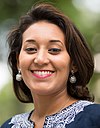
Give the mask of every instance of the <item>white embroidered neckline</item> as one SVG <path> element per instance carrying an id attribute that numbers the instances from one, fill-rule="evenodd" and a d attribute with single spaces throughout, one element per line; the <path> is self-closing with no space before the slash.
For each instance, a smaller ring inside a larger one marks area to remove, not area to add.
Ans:
<path id="1" fill-rule="evenodd" d="M 84 110 L 84 106 L 85 107 L 89 105 L 94 103 L 88 101 L 82 100 L 79 101 L 67 107 L 55 114 L 48 116 L 46 116 L 44 126 L 43 128 L 65 128 L 65 125 L 68 124 L 69 124 L 74 121 L 76 115 Z M 25 114 L 14 115 L 16 116 L 12 117 L 11 122 L 10 120 L 9 124 L 13 124 L 14 125 L 10 128 L 34 128 L 34 123 L 32 122 L 28 119 L 30 115 L 30 113 L 23 113 Z"/>

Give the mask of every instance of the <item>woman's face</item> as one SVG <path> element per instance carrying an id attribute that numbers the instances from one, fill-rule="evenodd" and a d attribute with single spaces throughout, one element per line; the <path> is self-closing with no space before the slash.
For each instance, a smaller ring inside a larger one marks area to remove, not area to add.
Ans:
<path id="1" fill-rule="evenodd" d="M 18 62 L 18 68 L 22 69 L 21 70 L 21 73 L 24 81 L 27 86 L 31 91 L 34 94 L 44 95 L 48 95 L 56 93 L 66 89 L 66 85 L 68 78 L 70 70 L 71 64 L 71 60 L 69 55 L 66 49 L 65 44 L 65 38 L 63 33 L 59 27 L 54 24 L 46 22 L 47 21 L 42 21 L 32 24 L 23 34 L 22 47 L 19 55 Z"/>

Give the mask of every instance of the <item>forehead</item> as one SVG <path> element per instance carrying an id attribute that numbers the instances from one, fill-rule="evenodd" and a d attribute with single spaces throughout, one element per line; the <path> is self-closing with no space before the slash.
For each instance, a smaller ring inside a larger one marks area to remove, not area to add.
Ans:
<path id="1" fill-rule="evenodd" d="M 55 24 L 44 21 L 40 21 L 38 22 L 37 22 L 28 27 L 24 33 L 23 34 L 23 39 L 28 38 L 54 38 L 63 39 L 64 41 L 64 36 L 65 38 L 64 34 L 60 28 L 61 27 L 59 27 L 56 25 Z"/>
<path id="2" fill-rule="evenodd" d="M 44 29 L 46 28 L 47 29 L 48 27 L 52 27 L 52 29 L 59 29 L 61 31 L 62 31 L 61 28 L 57 25 L 53 23 L 50 23 L 49 21 L 45 21 L 44 19 L 43 21 L 39 21 L 32 24 L 25 31 L 24 34 L 27 30 L 30 30 L 30 28 L 34 28 L 35 31 L 35 28 L 38 29 L 38 27 L 41 27 L 41 29 L 43 28 Z M 40 29 L 40 28 L 39 28 Z"/>

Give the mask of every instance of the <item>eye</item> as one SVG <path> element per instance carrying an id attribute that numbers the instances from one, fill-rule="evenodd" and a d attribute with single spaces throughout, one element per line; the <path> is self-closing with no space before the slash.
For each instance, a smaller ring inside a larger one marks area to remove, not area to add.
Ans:
<path id="1" fill-rule="evenodd" d="M 52 48 L 48 50 L 49 53 L 53 54 L 57 54 L 62 50 L 58 48 Z"/>
<path id="2" fill-rule="evenodd" d="M 36 53 L 37 52 L 37 48 L 36 48 L 28 47 L 30 48 L 26 48 L 25 51 L 28 53 Z"/>

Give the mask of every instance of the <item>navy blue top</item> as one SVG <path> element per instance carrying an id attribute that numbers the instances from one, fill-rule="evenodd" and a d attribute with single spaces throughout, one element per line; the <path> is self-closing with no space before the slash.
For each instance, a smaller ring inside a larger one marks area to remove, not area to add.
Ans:
<path id="1" fill-rule="evenodd" d="M 59 111 L 59 112 L 52 115 L 46 116 L 43 128 L 100 128 L 100 104 L 96 104 L 85 100 L 80 100 L 67 107 Z M 22 113 L 24 114 L 15 115 L 15 116 L 11 118 L 2 125 L 1 128 L 34 128 L 34 124 L 35 124 L 34 122 L 30 120 L 30 117 L 32 112 L 28 113 Z"/>

